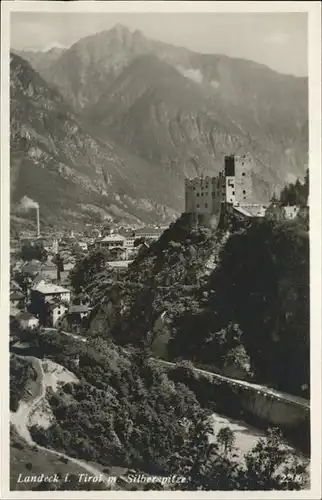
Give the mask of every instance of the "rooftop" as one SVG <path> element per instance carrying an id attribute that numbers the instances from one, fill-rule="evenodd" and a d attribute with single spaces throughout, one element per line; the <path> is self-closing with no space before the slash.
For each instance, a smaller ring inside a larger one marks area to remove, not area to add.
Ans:
<path id="1" fill-rule="evenodd" d="M 85 305 L 71 305 L 69 309 L 69 313 L 86 313 L 90 311 L 89 307 Z"/>
<path id="2" fill-rule="evenodd" d="M 18 319 L 25 320 L 34 319 L 38 319 L 35 316 L 30 313 L 26 311 L 21 312 L 18 316 Z"/>
<path id="3" fill-rule="evenodd" d="M 20 286 L 15 280 L 11 280 L 10 283 L 10 290 L 17 290 L 21 291 L 21 287 Z"/>
<path id="4" fill-rule="evenodd" d="M 10 315 L 11 317 L 15 317 L 19 315 L 21 312 L 20 310 L 12 306 L 10 306 Z"/>
<path id="5" fill-rule="evenodd" d="M 104 237 L 105 238 L 100 239 L 101 242 L 105 242 L 122 241 L 126 239 L 125 237 L 119 234 L 111 234 Z"/>
<path id="6" fill-rule="evenodd" d="M 36 260 L 31 260 L 33 261 L 28 262 L 23 266 L 22 271 L 25 273 L 34 273 L 38 272 L 41 268 L 41 264 L 40 261 Z"/>
<path id="7" fill-rule="evenodd" d="M 20 300 L 24 298 L 24 294 L 21 292 L 17 290 L 10 294 L 10 300 Z"/>
<path id="8" fill-rule="evenodd" d="M 53 284 L 44 282 L 45 281 L 42 281 L 32 288 L 32 290 L 37 291 L 45 295 L 48 294 L 70 293 L 70 290 L 69 290 L 58 285 Z"/>
<path id="9" fill-rule="evenodd" d="M 234 205 L 234 210 L 246 216 L 251 217 L 263 217 L 265 216 L 266 208 L 263 206 L 255 205 L 251 206 L 251 205 L 244 206 L 240 206 Z"/>
<path id="10" fill-rule="evenodd" d="M 156 236 L 160 235 L 162 232 L 162 230 L 153 228 L 140 228 L 135 231 L 135 236 L 138 236 L 146 234 L 152 234 Z"/>
<path id="11" fill-rule="evenodd" d="M 126 268 L 134 261 L 132 260 L 125 260 L 121 261 L 111 261 L 107 263 L 109 267 L 116 268 Z"/>

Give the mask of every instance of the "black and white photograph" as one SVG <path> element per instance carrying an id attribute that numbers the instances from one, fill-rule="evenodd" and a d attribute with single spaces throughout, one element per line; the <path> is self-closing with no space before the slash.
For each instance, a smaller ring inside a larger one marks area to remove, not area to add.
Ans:
<path id="1" fill-rule="evenodd" d="M 238 498 L 238 494 L 260 493 L 262 498 L 321 498 L 321 437 L 320 424 L 321 354 L 320 291 L 321 265 L 316 247 L 320 240 L 321 218 L 319 137 L 320 117 L 313 119 L 314 97 L 321 92 L 320 82 L 310 71 L 321 70 L 320 49 L 311 45 L 312 32 L 320 27 L 320 2 L 275 2 L 263 9 L 259 2 L 176 2 L 177 9 L 165 2 L 94 2 L 8 2 L 3 2 L 7 33 L 2 41 L 2 100 L 6 99 L 7 123 L 2 115 L 2 209 L 1 219 L 7 247 L 1 251 L 3 351 L 8 374 L 1 388 L 9 393 L 2 413 L 8 438 L 7 472 L 2 474 L 8 489 L 6 498 L 69 498 L 67 494 L 87 492 L 90 498 L 105 498 L 114 493 L 160 498 L 193 498 L 208 491 L 212 498 Z"/>

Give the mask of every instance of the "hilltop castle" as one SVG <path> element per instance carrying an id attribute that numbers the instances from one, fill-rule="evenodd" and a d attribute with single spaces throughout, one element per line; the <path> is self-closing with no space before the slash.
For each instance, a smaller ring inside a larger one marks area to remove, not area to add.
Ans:
<path id="1" fill-rule="evenodd" d="M 261 205 L 252 203 L 253 196 L 252 187 L 252 178 L 253 164 L 251 158 L 244 155 L 242 156 L 230 155 L 225 157 L 224 171 L 219 173 L 217 177 L 202 177 L 185 180 L 185 213 L 192 213 L 214 215 L 220 213 L 222 204 L 228 204 L 235 208 L 246 216 L 264 216 L 264 209 Z"/>
<path id="2" fill-rule="evenodd" d="M 224 172 L 220 172 L 218 176 L 214 177 L 203 177 L 185 180 L 185 213 L 192 213 L 211 214 L 217 212 L 220 207 L 221 203 L 228 203 L 234 205 L 242 205 L 251 203 L 252 191 L 252 163 L 251 159 L 245 156 L 237 156 L 231 155 L 225 157 L 225 163 Z"/>

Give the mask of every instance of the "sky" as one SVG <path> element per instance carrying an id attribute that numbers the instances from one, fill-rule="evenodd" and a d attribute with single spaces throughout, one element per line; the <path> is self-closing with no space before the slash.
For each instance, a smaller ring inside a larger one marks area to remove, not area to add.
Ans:
<path id="1" fill-rule="evenodd" d="M 301 13 L 171 13 L 103 13 L 13 12 L 11 16 L 11 48 L 18 49 L 48 50 L 54 46 L 68 47 L 81 38 L 102 31 L 111 29 L 115 24 L 122 24 L 132 30 L 140 30 L 146 37 L 184 47 L 197 52 L 226 55 L 250 60 L 266 65 L 279 72 L 299 76 L 308 76 L 308 68 L 307 13 Z"/>

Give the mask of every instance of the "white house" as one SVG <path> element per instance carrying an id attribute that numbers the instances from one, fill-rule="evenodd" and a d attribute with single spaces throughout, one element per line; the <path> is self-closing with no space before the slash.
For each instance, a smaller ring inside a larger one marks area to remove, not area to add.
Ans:
<path id="1" fill-rule="evenodd" d="M 49 314 L 47 322 L 50 326 L 56 327 L 58 328 L 62 326 L 62 321 L 68 310 L 68 306 L 64 303 L 54 303 L 56 304 L 52 304 L 49 308 Z"/>
<path id="2" fill-rule="evenodd" d="M 101 248 L 111 249 L 116 248 L 126 248 L 126 239 L 124 236 L 117 234 L 112 234 L 108 235 L 103 238 L 96 241 L 97 245 Z"/>

